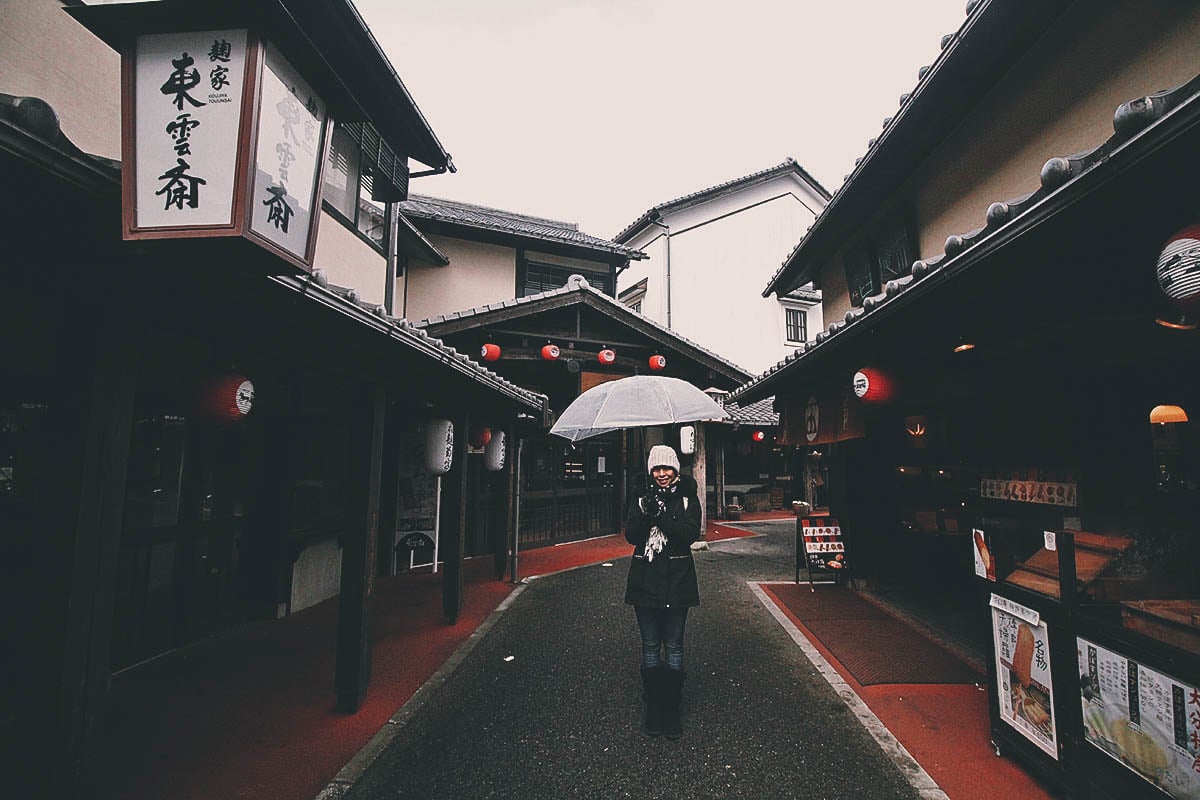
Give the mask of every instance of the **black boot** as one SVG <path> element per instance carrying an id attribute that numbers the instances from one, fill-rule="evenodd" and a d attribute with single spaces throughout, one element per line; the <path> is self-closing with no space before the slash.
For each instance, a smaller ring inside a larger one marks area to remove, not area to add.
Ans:
<path id="1" fill-rule="evenodd" d="M 663 734 L 662 711 L 662 666 L 657 666 L 650 668 L 642 668 L 641 672 L 643 685 L 643 699 L 646 709 L 644 725 L 646 733 L 652 736 L 657 736 Z"/>
<path id="2" fill-rule="evenodd" d="M 663 734 L 669 739 L 679 739 L 682 733 L 680 711 L 683 684 L 686 676 L 686 672 L 663 667 L 661 701 Z"/>

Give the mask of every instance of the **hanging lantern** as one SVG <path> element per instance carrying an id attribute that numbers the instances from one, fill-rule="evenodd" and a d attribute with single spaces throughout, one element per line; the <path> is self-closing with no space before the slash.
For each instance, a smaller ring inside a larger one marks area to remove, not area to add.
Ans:
<path id="1" fill-rule="evenodd" d="M 1195 224 L 1178 231 L 1165 243 L 1157 262 L 1156 275 L 1161 290 L 1171 303 L 1185 310 L 1194 310 L 1200 307 L 1200 224 Z"/>
<path id="2" fill-rule="evenodd" d="M 696 448 L 696 431 L 694 426 L 690 425 L 686 425 L 681 427 L 679 431 L 680 437 L 680 453 L 686 455 L 694 455 Z"/>
<path id="3" fill-rule="evenodd" d="M 602 349 L 597 356 L 598 360 L 601 364 L 610 365 L 614 363 L 616 356 L 614 351 L 610 349 Z"/>
<path id="4" fill-rule="evenodd" d="M 652 371 L 662 371 L 666 366 L 667 362 L 665 356 L 656 353 L 649 358 L 649 366 Z"/>
<path id="5" fill-rule="evenodd" d="M 875 368 L 865 367 L 854 374 L 852 385 L 855 395 L 865 403 L 880 403 L 891 399 L 894 391 L 893 382 L 886 374 Z"/>
<path id="6" fill-rule="evenodd" d="M 450 420 L 439 419 L 429 421 L 426 426 L 426 467 L 433 475 L 443 475 L 449 472 L 453 464 L 454 426 Z"/>
<path id="7" fill-rule="evenodd" d="M 487 445 L 492 439 L 493 435 L 490 427 L 479 425 L 471 427 L 469 439 L 469 444 L 475 448 L 481 448 Z"/>
<path id="8" fill-rule="evenodd" d="M 501 349 L 498 345 L 491 343 L 487 343 L 482 346 L 481 351 L 481 356 L 484 361 L 493 362 L 499 360 L 501 356 Z"/>
<path id="9" fill-rule="evenodd" d="M 760 430 L 757 430 L 752 433 L 752 440 L 756 442 L 762 442 L 766 440 L 766 435 L 764 431 Z"/>
<path id="10" fill-rule="evenodd" d="M 556 360 L 560 357 L 560 349 L 557 345 L 551 344 L 547 344 L 541 348 L 541 357 L 545 360 L 551 361 Z"/>
<path id="11" fill-rule="evenodd" d="M 504 431 L 496 431 L 487 444 L 484 453 L 484 465 L 486 470 L 496 472 L 504 469 L 506 457 L 506 437 Z"/>
<path id="12" fill-rule="evenodd" d="M 254 399 L 254 387 L 251 381 L 243 375 L 235 374 L 226 374 L 209 378 L 202 383 L 197 397 L 196 410 L 198 417 L 208 421 L 218 423 L 235 423 L 245 418 L 252 410 Z"/>

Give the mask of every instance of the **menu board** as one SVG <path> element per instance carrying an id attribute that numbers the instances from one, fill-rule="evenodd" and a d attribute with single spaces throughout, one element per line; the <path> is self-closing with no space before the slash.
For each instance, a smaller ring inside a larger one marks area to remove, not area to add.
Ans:
<path id="1" fill-rule="evenodd" d="M 1047 628 L 1037 612 L 993 593 L 991 597 L 1000 718 L 1057 761 L 1058 757 L 1048 636 Z"/>
<path id="2" fill-rule="evenodd" d="M 840 570 L 845 568 L 845 550 L 841 529 L 836 519 L 830 518 L 805 518 L 800 521 L 806 561 L 810 570 Z"/>
<path id="3" fill-rule="evenodd" d="M 1183 683 L 1082 638 L 1077 638 L 1077 647 L 1085 739 L 1171 796 L 1183 800 L 1200 800 L 1200 693 L 1197 688 Z"/>

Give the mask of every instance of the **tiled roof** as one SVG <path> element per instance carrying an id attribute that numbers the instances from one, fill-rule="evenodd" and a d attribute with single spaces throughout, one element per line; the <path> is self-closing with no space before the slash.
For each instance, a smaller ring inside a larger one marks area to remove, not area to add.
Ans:
<path id="1" fill-rule="evenodd" d="M 323 270 L 316 269 L 310 278 L 276 277 L 271 279 L 288 286 L 306 284 L 307 293 L 323 291 L 365 314 L 373 315 L 377 323 L 385 327 L 390 335 L 418 350 L 424 351 L 436 357 L 450 368 L 466 374 L 475 380 L 540 410 L 545 407 L 546 396 L 515 384 L 483 366 L 467 355 L 446 344 L 405 319 L 389 316 L 381 305 L 373 305 L 360 299 L 356 290 L 329 284 Z"/>
<path id="2" fill-rule="evenodd" d="M 783 163 L 755 173 L 695 192 L 655 206 L 647 211 L 613 238 L 615 242 L 623 242 L 651 221 L 660 218 L 662 214 L 677 211 L 699 203 L 704 202 L 786 173 L 794 173 L 798 175 L 826 200 L 830 198 L 830 193 L 792 158 L 788 157 Z"/>
<path id="3" fill-rule="evenodd" d="M 783 295 L 783 299 L 789 299 L 800 300 L 810 302 L 820 302 L 822 299 L 822 291 L 806 287 L 802 287 L 793 290 Z"/>
<path id="4" fill-rule="evenodd" d="M 685 348 L 693 350 L 715 364 L 720 364 L 729 375 L 749 375 L 743 369 L 713 352 L 644 316 L 624 304 L 592 287 L 583 276 L 573 275 L 563 287 L 536 294 L 440 315 L 414 322 L 417 327 L 423 328 L 454 320 L 460 320 L 483 315 L 489 312 L 532 304 L 551 298 L 572 295 L 589 298 L 593 303 L 599 303 L 611 316 L 631 318 L 656 329 L 664 336 L 674 340 Z"/>
<path id="5" fill-rule="evenodd" d="M 855 166 L 812 224 L 806 234 L 782 263 L 761 294 L 766 297 L 779 288 L 785 277 L 805 268 L 799 258 L 825 231 L 831 220 L 843 216 L 845 207 L 853 204 L 848 198 L 862 192 L 870 195 L 876 192 L 875 188 L 863 189 L 858 180 L 867 168 L 878 165 L 881 150 L 895 144 L 891 152 L 903 151 L 915 137 L 935 135 L 935 126 L 929 124 L 930 116 L 919 113 L 944 98 L 935 91 L 960 81 L 977 94 L 981 79 L 995 70 L 1004 71 L 1020 51 L 1009 38 L 1036 37 L 1069 0 L 1041 0 L 1037 3 L 1003 3 L 998 0 L 967 0 L 966 18 L 958 30 L 941 38 L 939 55 L 931 65 L 920 67 L 915 88 L 901 95 L 898 112 L 883 119 L 881 133 L 868 141 L 866 153 L 855 161 Z M 945 124 L 968 111 L 968 104 L 951 100 L 946 103 L 952 109 L 935 115 Z M 899 158 L 910 159 L 914 156 L 908 152 Z M 998 35 L 997 27 L 1007 32 Z M 853 197 L 861 205 L 861 198 Z"/>
<path id="6" fill-rule="evenodd" d="M 566 244 L 608 254 L 615 254 L 631 259 L 644 259 L 646 255 L 637 250 L 581 232 L 576 224 L 519 214 L 494 208 L 420 195 L 410 195 L 408 200 L 400 203 L 401 212 L 414 221 L 423 219 L 550 242 Z"/>
<path id="7" fill-rule="evenodd" d="M 757 396 L 778 382 L 780 375 L 822 348 L 844 331 L 884 307 L 890 306 L 898 298 L 936 273 L 956 273 L 960 264 L 968 265 L 975 256 L 975 249 L 981 242 L 1002 234 L 1009 227 L 1037 208 L 1070 197 L 1082 177 L 1099 168 L 1116 168 L 1123 150 L 1146 137 L 1140 136 L 1159 126 L 1182 106 L 1200 106 L 1200 75 L 1179 87 L 1125 102 L 1115 110 L 1113 120 L 1114 135 L 1094 149 L 1068 156 L 1053 157 L 1046 161 L 1040 171 L 1040 187 L 1034 192 L 1016 198 L 991 203 L 986 210 L 984 225 L 967 232 L 946 237 L 943 254 L 913 262 L 910 275 L 888 282 L 881 293 L 865 298 L 862 307 L 851 308 L 842 320 L 832 321 L 825 331 L 817 333 L 814 343 L 800 346 L 789 356 L 767 371 L 730 393 L 731 400 L 746 396 Z"/>
<path id="8" fill-rule="evenodd" d="M 773 410 L 774 397 L 768 397 L 743 406 L 733 401 L 728 401 L 724 404 L 724 408 L 729 415 L 729 419 L 721 421 L 726 424 L 779 425 L 779 414 Z"/>

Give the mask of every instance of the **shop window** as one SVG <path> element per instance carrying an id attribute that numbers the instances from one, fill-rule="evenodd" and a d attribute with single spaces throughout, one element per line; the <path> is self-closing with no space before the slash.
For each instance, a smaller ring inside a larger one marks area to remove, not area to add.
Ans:
<path id="1" fill-rule="evenodd" d="M 562 288 L 566 285 L 569 277 L 574 274 L 581 274 L 592 287 L 605 294 L 612 296 L 612 282 L 609 274 L 584 270 L 577 267 L 567 267 L 530 261 L 526 261 L 519 281 L 518 296 L 528 296 Z"/>
<path id="2" fill-rule="evenodd" d="M 377 198 L 386 194 L 383 186 L 376 187 L 376 181 L 386 181 L 385 172 L 377 157 L 379 148 L 378 137 L 362 125 L 339 125 L 335 127 L 331 140 L 329 156 L 325 171 L 322 195 L 325 210 L 359 235 L 381 253 L 386 253 L 388 228 L 387 205 Z"/>
<path id="3" fill-rule="evenodd" d="M 807 341 L 807 310 L 798 308 L 785 308 L 785 327 L 786 339 L 788 343 L 803 343 Z"/>
<path id="4" fill-rule="evenodd" d="M 860 306 L 866 297 L 880 293 L 888 282 L 910 274 L 913 261 L 917 256 L 914 233 L 911 225 L 902 220 L 893 220 L 884 224 L 875 232 L 848 250 L 842 260 L 852 305 Z"/>

